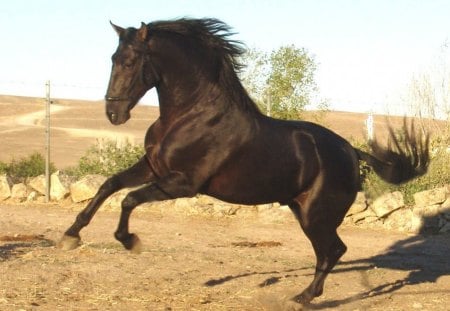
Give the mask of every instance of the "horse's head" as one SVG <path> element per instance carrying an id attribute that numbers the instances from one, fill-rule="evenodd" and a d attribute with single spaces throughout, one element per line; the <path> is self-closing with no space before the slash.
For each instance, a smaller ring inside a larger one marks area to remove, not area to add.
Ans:
<path id="1" fill-rule="evenodd" d="M 158 82 L 158 76 L 149 58 L 148 35 L 147 25 L 142 23 L 140 29 L 132 28 L 125 29 L 110 23 L 119 36 L 119 45 L 112 57 L 112 69 L 107 92 L 105 96 L 106 104 L 106 113 L 111 123 L 118 125 L 126 122 L 130 117 L 130 111 L 137 103 L 142 96 Z"/>

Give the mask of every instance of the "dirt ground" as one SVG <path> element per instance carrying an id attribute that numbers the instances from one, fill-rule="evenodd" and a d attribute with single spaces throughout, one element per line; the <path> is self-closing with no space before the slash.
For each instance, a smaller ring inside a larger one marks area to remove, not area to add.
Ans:
<path id="1" fill-rule="evenodd" d="M 187 216 L 160 208 L 156 204 L 149 208 L 139 208 L 132 216 L 131 229 L 139 235 L 144 245 L 143 251 L 139 256 L 125 251 L 113 237 L 118 218 L 118 212 L 100 210 L 88 227 L 82 231 L 83 245 L 74 251 L 61 251 L 54 246 L 64 231 L 72 222 L 81 206 L 60 207 L 56 205 L 16 205 L 2 203 L 0 207 L 0 310 L 293 310 L 380 310 L 450 310 L 450 235 L 415 236 L 343 226 L 339 232 L 349 249 L 327 280 L 324 294 L 305 307 L 291 303 L 290 299 L 301 291 L 312 280 L 315 258 L 309 243 L 292 217 L 274 218 L 253 215 L 220 217 L 206 216 Z"/>

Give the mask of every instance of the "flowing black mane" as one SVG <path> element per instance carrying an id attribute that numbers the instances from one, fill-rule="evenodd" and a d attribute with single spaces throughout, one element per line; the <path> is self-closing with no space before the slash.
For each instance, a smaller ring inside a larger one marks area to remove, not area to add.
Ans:
<path id="1" fill-rule="evenodd" d="M 229 26 L 223 22 L 217 19 L 208 18 L 202 19 L 189 19 L 183 18 L 175 20 L 151 22 L 148 26 L 150 34 L 174 33 L 188 38 L 195 41 L 198 46 L 204 49 L 216 57 L 221 65 L 219 69 L 219 83 L 222 84 L 234 103 L 240 105 L 246 110 L 259 113 L 259 110 L 255 103 L 249 97 L 237 74 L 246 66 L 240 62 L 240 58 L 246 51 L 245 45 L 241 42 L 229 38 L 234 34 Z"/>
<path id="2" fill-rule="evenodd" d="M 185 36 L 197 41 L 199 45 L 210 49 L 214 49 L 214 52 L 221 52 L 221 55 L 237 72 L 241 70 L 243 66 L 239 61 L 239 57 L 246 52 L 244 44 L 237 40 L 230 39 L 230 36 L 234 35 L 229 26 L 220 20 L 208 18 L 204 19 L 184 19 L 168 21 L 159 21 L 148 24 L 150 32 L 170 32 Z"/>

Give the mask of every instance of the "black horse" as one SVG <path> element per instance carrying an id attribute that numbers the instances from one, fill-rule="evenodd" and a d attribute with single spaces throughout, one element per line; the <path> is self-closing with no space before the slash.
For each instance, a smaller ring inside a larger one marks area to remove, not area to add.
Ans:
<path id="1" fill-rule="evenodd" d="M 106 97 L 106 114 L 112 124 L 119 125 L 130 119 L 130 111 L 148 90 L 155 87 L 159 96 L 160 116 L 148 129 L 145 139 L 145 155 L 132 167 L 108 179 L 66 232 L 59 244 L 62 249 L 76 248 L 80 242 L 79 231 L 88 224 L 104 200 L 113 193 L 125 187 L 143 186 L 129 193 L 122 202 L 120 219 L 115 236 L 128 250 L 139 251 L 141 243 L 136 235 L 129 233 L 129 217 L 134 208 L 141 203 L 193 196 L 199 193 L 206 194 L 228 202 L 242 204 L 258 204 L 276 202 L 289 205 L 312 244 L 317 258 L 316 272 L 312 283 L 294 299 L 305 303 L 322 294 L 325 278 L 347 249 L 336 232 L 360 187 L 359 160 L 365 161 L 386 181 L 397 184 L 407 181 L 426 172 L 429 162 L 427 138 L 415 134 L 414 129 L 406 127 L 405 140 L 397 141 L 391 129 L 390 135 L 393 142 L 387 149 L 374 142 L 371 155 L 354 148 L 344 139 L 326 128 L 309 122 L 276 120 L 263 115 L 244 89 L 237 75 L 240 65 L 238 60 L 244 49 L 239 42 L 230 40 L 230 28 L 217 19 L 182 19 L 144 24 L 138 29 L 113 26 L 119 37 L 119 45 L 112 57 L 113 65 Z"/>

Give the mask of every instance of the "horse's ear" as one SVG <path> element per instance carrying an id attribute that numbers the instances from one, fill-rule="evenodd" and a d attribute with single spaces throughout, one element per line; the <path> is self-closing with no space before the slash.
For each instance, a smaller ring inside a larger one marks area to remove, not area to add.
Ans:
<path id="1" fill-rule="evenodd" d="M 113 28 L 119 36 L 124 32 L 124 28 L 121 27 L 114 24 L 110 21 L 110 23 Z"/>
<path id="2" fill-rule="evenodd" d="M 148 31 L 147 26 L 144 22 L 141 22 L 141 26 L 137 33 L 137 38 L 141 41 L 143 42 L 144 41 L 147 39 L 147 35 Z"/>

